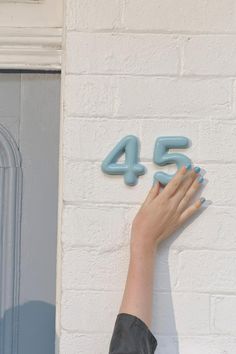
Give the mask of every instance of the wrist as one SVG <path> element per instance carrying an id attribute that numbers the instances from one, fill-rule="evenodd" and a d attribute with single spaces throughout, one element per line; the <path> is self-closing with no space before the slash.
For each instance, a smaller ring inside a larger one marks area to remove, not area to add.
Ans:
<path id="1" fill-rule="evenodd" d="M 148 259 L 155 258 L 156 253 L 158 245 L 158 243 L 153 241 L 147 240 L 147 239 L 144 235 L 132 234 L 131 236 L 130 249 L 131 257 L 134 259 L 140 259 L 144 260 Z"/>

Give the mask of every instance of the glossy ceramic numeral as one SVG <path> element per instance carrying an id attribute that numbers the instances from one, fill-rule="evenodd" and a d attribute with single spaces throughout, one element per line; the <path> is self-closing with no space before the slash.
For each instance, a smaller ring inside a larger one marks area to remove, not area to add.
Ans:
<path id="1" fill-rule="evenodd" d="M 156 141 L 154 151 L 153 160 L 157 165 L 164 166 L 168 164 L 176 164 L 178 170 L 182 166 L 191 164 L 191 160 L 186 156 L 180 153 L 168 153 L 169 149 L 174 148 L 187 148 L 189 145 L 189 139 L 183 136 L 165 136 L 159 137 Z M 154 175 L 154 182 L 155 184 L 158 180 L 161 184 L 165 185 L 173 178 L 175 174 L 171 175 L 163 172 L 156 172 Z"/>
<path id="2" fill-rule="evenodd" d="M 137 137 L 132 135 L 128 135 L 121 140 L 112 150 L 104 160 L 102 164 L 102 172 L 112 175 L 124 175 L 124 180 L 126 184 L 132 186 L 136 184 L 139 176 L 145 174 L 145 167 L 139 163 L 139 142 Z M 125 153 L 125 163 L 117 163 L 118 159 Z"/>

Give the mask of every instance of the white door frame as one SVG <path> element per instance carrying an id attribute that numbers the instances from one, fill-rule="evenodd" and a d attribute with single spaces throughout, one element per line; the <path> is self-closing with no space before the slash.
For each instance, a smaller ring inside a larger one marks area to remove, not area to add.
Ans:
<path id="1" fill-rule="evenodd" d="M 0 0 L 0 69 L 9 70 L 16 69 L 21 70 L 53 70 L 57 71 L 62 69 L 63 41 L 63 27 L 65 0 Z M 63 78 L 62 76 L 61 94 L 60 141 L 59 164 L 58 210 L 58 215 L 57 274 L 56 285 L 57 289 L 56 296 L 56 342 L 55 353 L 59 354 L 60 326 L 60 305 L 61 301 L 60 297 L 61 269 L 61 247 L 60 243 L 61 223 L 62 201 L 62 189 L 61 185 L 62 173 L 62 131 L 63 127 L 62 123 L 63 113 Z"/>
<path id="2" fill-rule="evenodd" d="M 63 13 L 64 0 L 0 0 L 0 69 L 59 70 L 61 69 L 62 41 Z"/>

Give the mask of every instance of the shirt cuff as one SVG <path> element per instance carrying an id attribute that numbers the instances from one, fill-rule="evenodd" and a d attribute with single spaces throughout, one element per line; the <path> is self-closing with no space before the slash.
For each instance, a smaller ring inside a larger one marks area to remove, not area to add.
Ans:
<path id="1" fill-rule="evenodd" d="M 137 316 L 126 313 L 119 313 L 117 316 L 118 319 L 124 317 L 129 317 L 134 320 L 134 325 L 138 326 L 139 327 L 144 331 L 146 332 L 148 338 L 152 345 L 152 346 L 154 349 L 155 350 L 157 346 L 157 341 L 155 337 L 149 328 L 146 324 L 145 322 L 144 322 L 139 318 Z"/>
<path id="2" fill-rule="evenodd" d="M 128 337 L 132 338 L 133 336 L 134 342 L 132 339 L 131 342 L 132 344 L 137 346 L 149 348 L 147 353 L 154 353 L 156 349 L 157 345 L 157 341 L 155 337 L 147 325 L 141 319 L 134 315 L 126 313 L 119 313 L 117 316 L 116 320 L 115 329 L 115 333 L 122 331 L 127 334 L 128 332 L 129 334 L 127 338 L 127 335 L 125 341 L 129 343 Z M 140 352 L 142 352 L 143 353 L 144 352 L 140 350 Z"/>

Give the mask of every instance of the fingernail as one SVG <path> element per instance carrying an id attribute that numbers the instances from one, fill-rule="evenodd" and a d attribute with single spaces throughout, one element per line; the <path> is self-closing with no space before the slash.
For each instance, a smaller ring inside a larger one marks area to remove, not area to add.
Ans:
<path id="1" fill-rule="evenodd" d="M 194 171 L 197 173 L 199 173 L 201 169 L 199 166 L 195 166 L 197 167 L 194 167 Z"/>
<path id="2" fill-rule="evenodd" d="M 199 178 L 198 176 L 198 182 L 201 183 L 205 180 L 204 179 L 201 175 Z"/>
<path id="3" fill-rule="evenodd" d="M 203 197 L 201 197 L 200 200 L 201 205 L 207 200 Z"/>
<path id="4" fill-rule="evenodd" d="M 193 165 L 189 164 L 187 166 L 186 164 L 186 169 L 189 170 L 190 170 L 192 166 Z"/>

